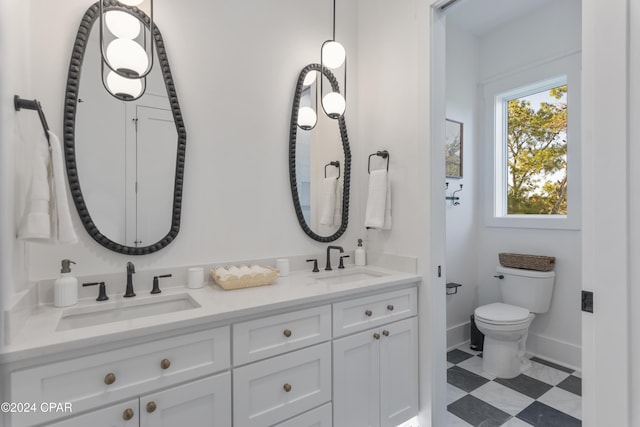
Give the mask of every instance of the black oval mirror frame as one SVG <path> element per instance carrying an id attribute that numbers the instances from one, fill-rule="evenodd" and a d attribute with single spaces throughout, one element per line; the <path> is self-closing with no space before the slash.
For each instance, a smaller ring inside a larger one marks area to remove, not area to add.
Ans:
<path id="1" fill-rule="evenodd" d="M 156 243 L 142 247 L 125 246 L 113 241 L 102 234 L 94 223 L 88 210 L 82 194 L 81 187 L 77 171 L 75 149 L 75 134 L 76 110 L 82 65 L 88 40 L 93 26 L 99 16 L 99 3 L 94 3 L 87 11 L 81 21 L 74 44 L 68 74 L 64 110 L 64 151 L 67 174 L 73 200 L 83 225 L 86 230 L 93 239 L 106 248 L 119 253 L 130 255 L 143 255 L 155 252 L 169 245 L 178 234 L 180 227 L 183 181 L 185 161 L 186 131 L 180 109 L 167 55 L 161 33 L 154 23 L 153 38 L 157 54 L 157 64 L 161 69 L 174 119 L 178 137 L 171 226 L 166 236 Z M 136 17 L 149 29 L 151 23 L 149 17 L 143 12 L 137 8 L 123 5 L 115 0 L 104 0 L 103 5 L 105 10 L 124 10 Z"/>
<path id="2" fill-rule="evenodd" d="M 348 223 L 349 199 L 351 164 L 351 154 L 344 115 L 336 119 L 339 129 L 343 147 L 344 155 L 343 186 L 343 195 L 341 224 L 339 228 L 333 235 L 327 236 L 321 236 L 311 230 L 304 217 L 301 206 L 296 181 L 296 141 L 298 128 L 297 121 L 304 80 L 307 74 L 314 71 L 319 72 L 322 70 L 323 75 L 328 79 L 334 92 L 339 92 L 339 88 L 338 81 L 330 70 L 325 67 L 323 69 L 320 64 L 309 64 L 301 70 L 297 83 L 294 97 L 291 117 L 289 147 L 289 167 L 290 183 L 293 202 L 298 221 L 301 227 L 306 234 L 313 239 L 320 242 L 331 242 L 336 240 L 346 231 Z"/>

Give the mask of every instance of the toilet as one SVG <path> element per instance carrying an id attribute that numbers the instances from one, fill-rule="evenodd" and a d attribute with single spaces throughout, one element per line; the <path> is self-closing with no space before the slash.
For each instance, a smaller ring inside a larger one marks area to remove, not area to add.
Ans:
<path id="1" fill-rule="evenodd" d="M 546 313 L 549 309 L 553 290 L 555 275 L 553 271 L 545 272 L 510 268 L 498 266 L 496 272 L 502 298 L 502 302 L 488 304 L 476 308 L 474 314 L 476 326 L 485 336 L 483 352 L 483 370 L 497 377 L 506 379 L 516 377 L 530 366 L 529 360 L 524 357 L 526 341 L 529 328 L 537 313 Z"/>

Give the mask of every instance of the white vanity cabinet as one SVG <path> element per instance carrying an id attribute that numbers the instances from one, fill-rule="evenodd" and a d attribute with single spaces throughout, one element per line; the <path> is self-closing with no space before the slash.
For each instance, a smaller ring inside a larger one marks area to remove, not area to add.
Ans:
<path id="1" fill-rule="evenodd" d="M 54 402 L 69 403 L 74 413 L 84 412 L 129 398 L 136 398 L 145 394 L 229 369 L 230 365 L 230 328 L 226 326 L 206 331 L 192 333 L 86 356 L 15 371 L 10 373 L 10 394 L 12 402 Z M 41 423 L 49 423 L 70 414 L 63 412 L 46 412 L 38 410 L 33 412 L 12 414 L 12 427 L 26 427 Z"/>
<path id="2" fill-rule="evenodd" d="M 345 302 L 334 305 L 334 331 L 340 327 L 341 311 L 363 311 L 363 320 L 354 320 L 348 324 L 358 324 L 360 329 L 368 323 L 368 310 L 375 310 L 371 307 L 386 308 L 390 300 L 408 302 L 403 316 L 391 316 L 383 310 L 378 310 L 391 318 L 406 317 L 404 319 L 333 340 L 333 391 L 334 427 L 394 427 L 418 414 L 418 373 L 416 288 L 403 290 Z M 335 315 L 339 316 L 337 324 Z M 379 323 L 379 319 L 372 322 Z"/>
<path id="3" fill-rule="evenodd" d="M 234 354 L 233 359 L 236 366 L 250 360 L 263 359 L 234 369 L 233 389 L 234 403 L 234 427 L 261 427 L 270 426 L 331 401 L 331 305 L 318 307 L 267 317 L 233 325 Z"/>
<path id="4" fill-rule="evenodd" d="M 97 410 L 49 425 L 53 427 L 175 427 L 179 426 L 200 427 L 229 427 L 231 423 L 230 372 L 221 374 L 195 381 L 105 408 Z"/>

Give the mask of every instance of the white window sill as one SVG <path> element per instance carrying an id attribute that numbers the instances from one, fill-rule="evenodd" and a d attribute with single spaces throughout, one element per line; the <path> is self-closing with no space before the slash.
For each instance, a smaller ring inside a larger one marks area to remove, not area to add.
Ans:
<path id="1" fill-rule="evenodd" d="M 508 215 L 510 216 L 492 217 L 486 219 L 486 226 L 491 227 L 519 228 L 536 229 L 572 230 L 580 230 L 580 223 L 579 219 L 563 215 Z"/>

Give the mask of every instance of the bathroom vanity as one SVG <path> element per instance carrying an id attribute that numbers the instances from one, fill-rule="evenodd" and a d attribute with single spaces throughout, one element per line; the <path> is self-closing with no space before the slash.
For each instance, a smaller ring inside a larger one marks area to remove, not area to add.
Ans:
<path id="1" fill-rule="evenodd" d="M 328 273 L 295 272 L 269 286 L 224 292 L 214 284 L 201 289 L 171 288 L 158 295 L 144 295 L 127 302 L 115 295 L 104 305 L 91 300 L 67 310 L 42 305 L 31 314 L 19 334 L 1 356 L 4 400 L 23 405 L 4 417 L 6 427 L 48 426 L 63 427 L 164 426 L 283 427 L 372 425 L 393 427 L 418 414 L 417 298 L 419 275 L 369 267 Z M 146 310 L 158 301 L 178 310 L 149 315 L 128 315 L 125 320 L 110 320 L 108 313 L 120 315 L 126 304 L 136 303 Z M 189 299 L 191 305 L 177 309 L 177 301 Z M 100 319 L 86 326 L 94 315 Z M 51 409 L 50 403 L 63 404 Z"/>

